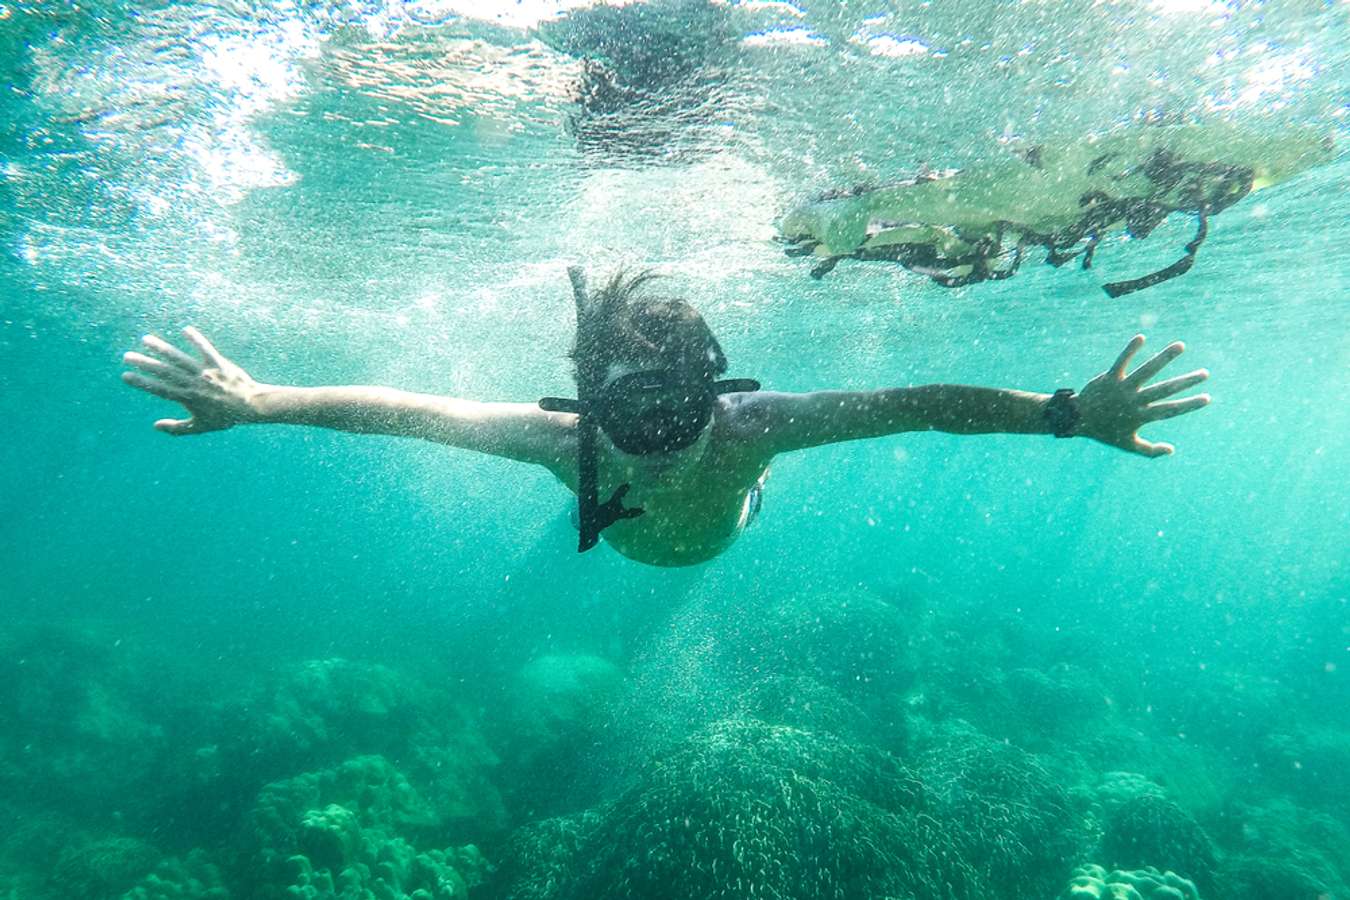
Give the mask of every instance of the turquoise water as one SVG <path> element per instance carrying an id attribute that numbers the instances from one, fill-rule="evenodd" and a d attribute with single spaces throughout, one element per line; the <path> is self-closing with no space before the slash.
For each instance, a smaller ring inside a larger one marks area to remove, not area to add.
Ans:
<path id="1" fill-rule="evenodd" d="M 1350 305 L 1349 10 L 1343 2 L 643 3 L 612 9 L 540 3 L 258 3 L 0 3 L 0 412 L 10 438 L 0 446 L 0 813 L 17 826 L 0 831 L 0 896 L 25 897 L 220 896 L 373 896 L 601 897 L 1058 896 L 1077 866 L 1174 869 L 1208 898 L 1344 897 L 1350 877 Z M 1079 439 L 911 434 L 787 455 L 774 462 L 761 517 L 716 561 L 681 571 L 638 566 L 604 547 L 578 557 L 566 491 L 544 471 L 411 441 L 276 426 L 172 440 L 150 428 L 171 406 L 122 386 L 120 356 L 144 335 L 196 326 L 261 381 L 295 384 L 379 384 L 485 400 L 570 394 L 568 265 L 652 267 L 705 314 L 737 374 L 783 391 L 955 382 L 1045 391 L 1087 383 L 1136 332 L 1189 345 L 1175 372 L 1207 367 L 1212 406 L 1144 430 L 1178 453 L 1149 461 Z M 845 261 L 819 281 L 775 239 L 782 213 L 828 188 L 905 179 L 921 167 L 981 169 L 1015 141 L 1056 144 L 1146 117 L 1227 121 L 1268 136 L 1310 129 L 1335 139 L 1332 157 L 1219 213 L 1189 274 L 1115 300 L 1099 287 L 1172 262 L 1193 226 L 1175 215 L 1146 240 L 1108 239 L 1090 270 L 1027 263 L 1014 278 L 949 290 L 889 263 Z M 838 811 L 829 840 L 794 796 Z"/>

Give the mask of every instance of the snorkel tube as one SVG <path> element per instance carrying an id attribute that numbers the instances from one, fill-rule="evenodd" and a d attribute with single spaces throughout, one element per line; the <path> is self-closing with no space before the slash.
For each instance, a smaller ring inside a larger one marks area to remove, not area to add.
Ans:
<path id="1" fill-rule="evenodd" d="M 620 485 L 603 505 L 598 501 L 598 469 L 597 452 L 598 428 L 593 409 L 606 373 L 598 370 L 597 354 L 582 352 L 577 355 L 578 399 L 547 397 L 539 400 L 539 406 L 546 411 L 571 412 L 578 415 L 577 433 L 578 445 L 578 475 L 579 553 L 583 553 L 597 545 L 601 531 L 618 520 L 634 518 L 643 514 L 642 508 L 624 508 L 622 499 L 631 486 L 627 483 Z M 577 344 L 582 348 L 593 345 L 599 337 L 596 333 L 596 321 L 590 304 L 582 268 L 573 266 L 567 270 L 572 286 L 576 306 Z"/>

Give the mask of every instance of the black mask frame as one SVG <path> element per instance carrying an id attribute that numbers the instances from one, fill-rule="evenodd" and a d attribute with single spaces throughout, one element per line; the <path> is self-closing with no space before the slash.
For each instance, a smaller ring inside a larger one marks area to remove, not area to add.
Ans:
<path id="1" fill-rule="evenodd" d="M 655 369 L 639 371 L 620 376 L 602 386 L 594 410 L 597 423 L 619 450 L 626 453 L 640 455 L 672 452 L 686 448 L 696 442 L 711 420 L 717 391 L 711 378 L 690 378 L 674 370 Z"/>

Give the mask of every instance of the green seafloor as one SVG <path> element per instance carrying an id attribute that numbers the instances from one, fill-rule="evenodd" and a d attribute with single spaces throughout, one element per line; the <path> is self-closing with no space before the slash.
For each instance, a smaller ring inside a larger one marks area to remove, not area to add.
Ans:
<path id="1" fill-rule="evenodd" d="M 1350 136 L 1350 5 L 1318 0 L 1029 0 L 572 3 L 0 0 L 0 844 L 0 898 L 464 898 L 506 900 L 895 898 L 1343 900 L 1350 894 Z M 568 394 L 569 264 L 597 273 L 650 265 L 706 315 L 738 374 L 789 391 L 954 382 L 1044 390 L 1085 384 L 1136 332 L 1189 344 L 1178 370 L 1209 368 L 1210 408 L 1145 430 L 1178 452 L 1152 461 L 1077 438 L 911 434 L 787 455 L 775 461 L 759 519 L 718 560 L 684 569 L 645 568 L 603 547 L 578 556 L 566 492 L 543 471 L 413 441 L 271 426 L 175 440 L 152 430 L 170 406 L 122 385 L 120 357 L 144 335 L 195 325 L 260 380 L 298 384 L 380 384 L 486 400 Z M 1070 141 L 1129 122 L 1218 119 L 1271 135 L 1313 128 L 1332 137 L 1334 156 L 1217 214 L 1191 272 L 1143 291 L 1109 299 L 1100 285 L 1166 266 L 1192 234 L 1185 217 L 1167 219 L 1148 240 L 1105 239 L 1092 269 L 1027 262 L 1015 277 L 950 290 L 892 264 L 847 260 L 818 281 L 775 240 L 782 213 L 821 191 L 985 164 L 1013 141 Z"/>

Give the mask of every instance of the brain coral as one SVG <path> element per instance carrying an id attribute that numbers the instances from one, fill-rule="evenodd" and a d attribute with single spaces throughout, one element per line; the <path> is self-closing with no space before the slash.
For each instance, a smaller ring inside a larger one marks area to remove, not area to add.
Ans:
<path id="1" fill-rule="evenodd" d="M 1185 875 L 1203 888 L 1211 888 L 1216 865 L 1216 850 L 1208 835 L 1187 811 L 1171 801 L 1154 794 L 1143 793 L 1122 803 L 1106 816 L 1100 851 L 1107 863 L 1120 870 L 1152 864 Z"/>
<path id="2" fill-rule="evenodd" d="M 954 727 L 942 728 L 921 758 L 918 771 L 925 784 L 941 801 L 953 825 L 951 837 L 964 857 L 976 865 L 988 883 L 993 896 L 1015 898 L 1050 896 L 1058 886 L 1059 873 L 1083 854 L 1085 838 L 1082 816 L 1074 809 L 1067 793 L 1033 756 L 1012 745 L 990 739 L 976 731 Z"/>
<path id="3" fill-rule="evenodd" d="M 1069 884 L 1060 896 L 1060 900 L 1199 900 L 1199 895 L 1193 883 L 1184 879 L 1169 871 L 1164 873 L 1152 868 L 1129 871 L 1107 871 L 1100 866 L 1088 865 L 1075 869 Z"/>
<path id="4" fill-rule="evenodd" d="M 748 720 L 723 720 L 685 742 L 674 752 L 650 763 L 629 789 L 587 818 L 547 822 L 524 833 L 506 856 L 504 894 L 516 900 L 718 900 L 756 896 L 818 900 L 850 900 L 865 897 L 983 897 L 977 875 L 960 857 L 923 786 L 887 753 L 842 742 L 836 737 Z"/>

